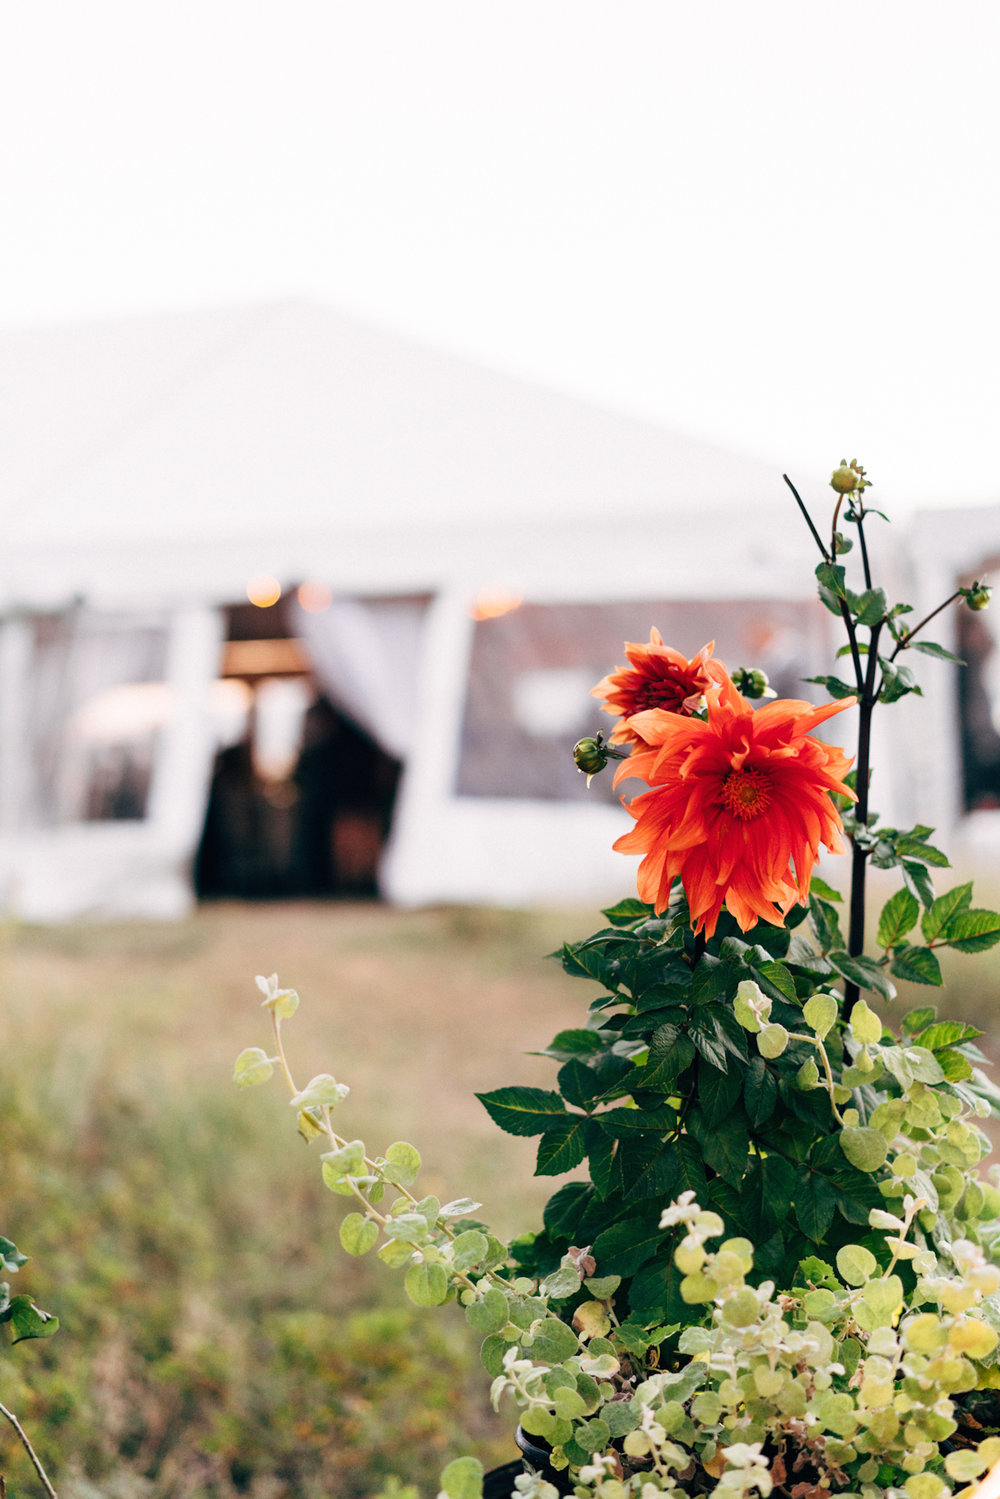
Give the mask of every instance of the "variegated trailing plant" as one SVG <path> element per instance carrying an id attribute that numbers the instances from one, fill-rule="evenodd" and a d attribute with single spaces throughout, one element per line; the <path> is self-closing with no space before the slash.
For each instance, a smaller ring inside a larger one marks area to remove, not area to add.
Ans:
<path id="1" fill-rule="evenodd" d="M 936 893 L 931 872 L 948 866 L 928 827 L 883 828 L 868 805 L 872 712 L 920 688 L 903 654 L 949 655 L 916 624 L 871 581 L 865 471 L 853 461 L 834 471 L 835 506 L 826 541 L 793 488 L 820 551 L 819 598 L 843 620 L 852 678 L 815 677 L 836 703 L 857 700 L 860 733 L 855 767 L 806 732 L 837 709 L 790 703 L 750 708 L 768 689 L 759 671 L 726 672 L 706 648 L 689 662 L 652 635 L 649 647 L 629 647 L 631 666 L 594 689 L 610 711 L 627 707 L 608 743 L 599 734 L 577 745 L 577 764 L 590 775 L 617 757 L 619 778 L 637 771 L 651 789 L 631 805 L 637 828 L 619 842 L 646 854 L 635 896 L 608 910 L 601 931 L 555 956 L 593 992 L 580 1026 L 559 1032 L 546 1052 L 558 1066 L 553 1090 L 510 1086 L 480 1096 L 502 1130 L 539 1139 L 537 1175 L 575 1174 L 552 1195 L 539 1230 L 502 1244 L 478 1218 L 480 1204 L 419 1193 L 419 1152 L 401 1141 L 376 1154 L 333 1124 L 348 1088 L 325 1073 L 298 1088 L 289 1067 L 282 1030 L 299 1001 L 274 978 L 258 980 L 273 1026 L 273 1047 L 244 1050 L 235 1066 L 240 1086 L 284 1072 L 301 1135 L 320 1141 L 323 1180 L 352 1206 L 339 1227 L 342 1246 L 403 1271 L 406 1293 L 421 1307 L 457 1301 L 478 1333 L 496 1402 L 512 1397 L 523 1429 L 550 1451 L 545 1472 L 525 1468 L 514 1492 L 552 1499 L 558 1490 L 606 1499 L 701 1495 L 934 1499 L 969 1487 L 1000 1455 L 1000 1189 L 982 1167 L 989 1145 L 979 1123 L 1000 1106 L 973 1028 L 922 1005 L 890 1024 L 895 978 L 940 986 L 939 949 L 978 954 L 1000 941 L 1000 915 L 973 906 L 970 883 Z M 809 875 L 819 840 L 838 846 L 838 813 L 849 843 L 852 875 L 845 936 L 834 888 Z M 873 951 L 864 944 L 867 866 L 898 870 L 900 885 L 881 910 Z M 470 1455 L 444 1470 L 442 1493 L 472 1499 L 482 1490 L 481 1465 Z M 857 537 L 863 588 L 847 586 L 848 527 Z M 947 600 L 985 608 L 989 589 L 977 582 Z"/>

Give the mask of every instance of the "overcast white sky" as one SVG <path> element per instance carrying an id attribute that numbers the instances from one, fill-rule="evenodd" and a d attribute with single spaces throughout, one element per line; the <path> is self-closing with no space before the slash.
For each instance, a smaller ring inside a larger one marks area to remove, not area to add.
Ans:
<path id="1" fill-rule="evenodd" d="M 243 0 L 35 0 L 7 10 L 0 56 L 0 325 L 297 296 L 320 299 L 436 344 L 764 457 L 794 471 L 823 471 L 844 456 L 864 459 L 884 506 L 1000 500 L 999 93 L 1000 8 L 995 3 L 771 0 Z"/>

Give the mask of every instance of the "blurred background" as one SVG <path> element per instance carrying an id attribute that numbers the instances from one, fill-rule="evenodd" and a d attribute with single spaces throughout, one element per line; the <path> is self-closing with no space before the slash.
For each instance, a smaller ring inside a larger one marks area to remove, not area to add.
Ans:
<path id="1" fill-rule="evenodd" d="M 814 594 L 815 547 L 781 477 L 789 473 L 825 531 L 831 467 L 856 455 L 875 482 L 869 542 L 878 580 L 923 615 L 1000 558 L 998 405 L 996 8 L 842 4 L 832 16 L 778 0 L 695 9 L 663 0 L 344 4 L 329 0 L 74 5 L 44 0 L 8 18 L 0 69 L 0 807 L 2 1231 L 34 1257 L 19 1279 L 64 1321 L 56 1339 L 3 1354 L 0 1380 L 70 1495 L 376 1495 L 390 1479 L 430 1486 L 449 1455 L 509 1456 L 509 1421 L 493 1421 L 461 1321 L 402 1309 L 390 1278 L 338 1255 L 335 1210 L 277 1100 L 230 1093 L 231 1059 L 262 1037 L 253 974 L 274 972 L 303 992 L 302 1071 L 331 1070 L 356 1086 L 354 1134 L 415 1138 L 449 1196 L 473 1192 L 503 1229 L 529 1227 L 544 1200 L 526 1152 L 482 1118 L 473 1090 L 552 1078 L 535 1051 L 588 1002 L 541 957 L 632 888 L 632 863 L 610 850 L 625 817 L 606 783 L 586 787 L 568 751 L 601 723 L 588 689 L 654 627 L 689 656 L 711 639 L 729 666 L 763 666 L 782 696 L 811 696 L 840 639 Z M 1000 836 L 1000 671 L 994 614 L 949 610 L 932 635 L 967 664 L 919 658 L 921 686 L 879 724 L 873 799 L 889 823 L 931 822 L 963 877 L 995 885 Z M 992 954 L 969 960 L 947 1002 L 989 1028 L 996 969 Z M 11 1438 L 0 1430 L 0 1470 L 21 1477 Z"/>

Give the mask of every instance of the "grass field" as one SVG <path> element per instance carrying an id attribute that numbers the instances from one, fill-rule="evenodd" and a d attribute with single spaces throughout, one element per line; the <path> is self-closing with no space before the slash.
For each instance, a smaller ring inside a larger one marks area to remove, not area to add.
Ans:
<path id="1" fill-rule="evenodd" d="M 503 1233 L 532 1227 L 553 1184 L 530 1180 L 535 1143 L 500 1135 L 472 1094 L 518 1080 L 551 1085 L 552 1063 L 523 1054 L 584 1014 L 591 985 L 572 982 L 540 957 L 564 937 L 583 934 L 586 918 L 455 909 L 400 914 L 373 905 L 208 906 L 178 925 L 10 927 L 3 932 L 0 1019 L 0 1230 L 33 1257 L 16 1282 L 62 1319 L 57 1337 L 0 1352 L 0 1400 L 20 1413 L 64 1495 L 150 1499 L 168 1495 L 369 1496 L 392 1474 L 433 1494 L 441 1464 L 459 1452 L 476 1451 L 487 1463 L 511 1457 L 511 1419 L 497 1420 L 488 1410 L 488 1382 L 460 1313 L 410 1309 L 396 1274 L 373 1261 L 353 1262 L 340 1251 L 335 1230 L 346 1205 L 319 1183 L 318 1156 L 298 1139 L 282 1084 L 238 1092 L 230 1081 L 236 1053 L 271 1040 L 253 975 L 274 972 L 300 992 L 303 1006 L 286 1031 L 290 1060 L 301 1081 L 326 1070 L 352 1085 L 341 1128 L 379 1151 L 396 1138 L 412 1139 L 424 1154 L 423 1191 L 480 1197 L 484 1216 Z M 0 1427 L 0 1465 L 12 1497 L 39 1490 L 5 1422 Z"/>
<path id="2" fill-rule="evenodd" d="M 299 1141 L 281 1084 L 237 1092 L 231 1082 L 233 1059 L 245 1046 L 270 1045 L 254 974 L 274 972 L 303 998 L 286 1032 L 291 1063 L 300 1081 L 327 1070 L 352 1086 L 340 1127 L 378 1151 L 395 1138 L 411 1139 L 424 1154 L 423 1191 L 482 1199 L 484 1218 L 505 1234 L 535 1225 L 554 1183 L 531 1181 L 535 1142 L 499 1134 L 472 1095 L 509 1082 L 551 1086 L 554 1065 L 529 1054 L 564 1026 L 580 1023 L 596 988 L 567 978 L 541 955 L 595 925 L 592 912 L 526 914 L 457 908 L 402 913 L 367 904 L 207 905 L 179 925 L 8 927 L 0 932 L 0 1230 L 33 1257 L 15 1281 L 62 1318 L 55 1338 L 0 1351 L 0 1397 L 28 1426 L 63 1499 L 199 1499 L 245 1494 L 257 1499 L 366 1499 L 395 1492 L 392 1478 L 432 1496 L 444 1461 L 474 1451 L 487 1465 L 510 1458 L 513 1415 L 492 1416 L 475 1344 L 457 1310 L 420 1311 L 407 1305 L 397 1275 L 372 1260 L 351 1261 L 337 1244 L 337 1224 L 347 1205 L 321 1187 L 316 1152 Z M 996 951 L 950 964 L 948 1008 L 992 1030 L 998 986 Z M 9 1428 L 0 1422 L 0 1466 L 12 1499 L 41 1491 Z M 936 997 L 912 988 L 899 1008 Z"/>

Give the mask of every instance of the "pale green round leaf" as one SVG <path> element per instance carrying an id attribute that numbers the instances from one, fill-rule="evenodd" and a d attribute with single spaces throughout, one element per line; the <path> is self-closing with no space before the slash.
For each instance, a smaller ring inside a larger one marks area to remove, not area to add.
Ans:
<path id="1" fill-rule="evenodd" d="M 483 1488 L 483 1466 L 475 1457 L 465 1456 L 453 1460 L 444 1469 L 441 1476 L 441 1493 L 449 1499 L 481 1499 Z"/>
<path id="2" fill-rule="evenodd" d="M 443 1265 L 421 1263 L 412 1266 L 407 1270 L 404 1279 L 405 1292 L 415 1304 L 422 1307 L 429 1307 L 441 1305 L 447 1300 L 449 1291 L 449 1280 Z"/>
<path id="3" fill-rule="evenodd" d="M 860 1286 L 870 1279 L 878 1267 L 875 1257 L 868 1249 L 856 1244 L 848 1244 L 837 1251 L 836 1260 L 837 1269 L 841 1277 L 848 1285 Z"/>
<path id="4" fill-rule="evenodd" d="M 265 1082 L 270 1078 L 273 1072 L 273 1063 L 261 1048 L 247 1048 L 237 1057 L 234 1067 L 234 1081 L 238 1087 L 249 1087 Z"/>
<path id="5" fill-rule="evenodd" d="M 466 1318 L 471 1327 L 480 1333 L 487 1334 L 499 1332 L 506 1324 L 508 1319 L 507 1300 L 502 1291 L 496 1287 L 489 1287 L 481 1297 L 471 1302 L 465 1309 Z"/>
<path id="6" fill-rule="evenodd" d="M 784 1052 L 788 1044 L 788 1033 L 784 1026 L 775 1023 L 767 1025 L 760 1033 L 757 1038 L 757 1042 L 760 1053 L 766 1059 L 775 1059 Z"/>
<path id="7" fill-rule="evenodd" d="M 347 1253 L 360 1257 L 372 1249 L 378 1241 L 379 1233 L 377 1223 L 359 1212 L 354 1212 L 347 1215 L 341 1223 L 339 1234 L 341 1244 Z"/>
<path id="8" fill-rule="evenodd" d="M 884 1135 L 878 1130 L 865 1126 L 855 1126 L 842 1129 L 839 1137 L 842 1151 L 849 1162 L 859 1170 L 868 1173 L 876 1172 L 885 1162 L 888 1152 L 888 1146 Z"/>
<path id="9" fill-rule="evenodd" d="M 328 1074 L 319 1074 L 312 1079 L 301 1092 L 297 1093 L 291 1100 L 291 1105 L 299 1110 L 315 1106 L 334 1107 L 349 1095 L 349 1085 L 337 1083 L 334 1077 Z"/>
<path id="10" fill-rule="evenodd" d="M 976 1449 L 961 1449 L 947 1453 L 943 1464 L 949 1476 L 960 1482 L 968 1483 L 979 1477 L 986 1467 L 986 1462 Z"/>
<path id="11" fill-rule="evenodd" d="M 850 1017 L 850 1026 L 856 1040 L 864 1045 L 879 1044 L 882 1032 L 882 1024 L 878 1016 L 872 1011 L 863 998 L 859 998 L 855 1004 Z"/>
<path id="12" fill-rule="evenodd" d="M 828 1033 L 836 1021 L 839 1011 L 837 997 L 828 993 L 819 993 L 810 997 L 803 1007 L 803 1016 L 810 1029 L 822 1040 Z"/>
<path id="13" fill-rule="evenodd" d="M 421 1166 L 421 1157 L 419 1151 L 412 1145 L 406 1142 L 395 1142 L 388 1147 L 385 1154 L 386 1165 L 384 1172 L 386 1179 L 398 1186 L 409 1186 L 415 1181 Z"/>
<path id="14" fill-rule="evenodd" d="M 456 1270 L 465 1271 L 486 1257 L 488 1246 L 486 1235 L 479 1231 L 470 1229 L 457 1236 L 452 1246 L 453 1262 Z"/>
<path id="15" fill-rule="evenodd" d="M 797 1072 L 795 1081 L 799 1088 L 807 1091 L 816 1088 L 820 1082 L 819 1072 L 816 1062 L 811 1058 L 807 1058 Z"/>

